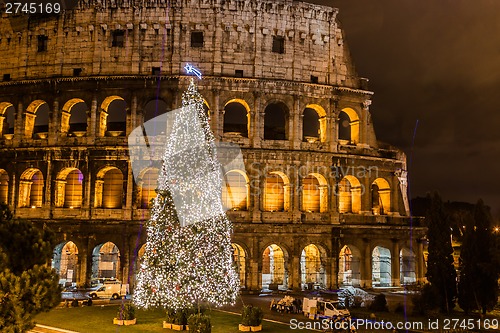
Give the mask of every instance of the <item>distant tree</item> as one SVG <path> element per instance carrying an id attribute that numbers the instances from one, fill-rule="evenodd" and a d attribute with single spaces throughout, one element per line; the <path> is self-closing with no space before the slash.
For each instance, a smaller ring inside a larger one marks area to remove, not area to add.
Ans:
<path id="1" fill-rule="evenodd" d="M 442 201 L 438 193 L 429 194 L 430 207 L 426 215 L 426 222 L 428 229 L 428 241 L 429 239 L 428 252 L 427 278 L 437 297 L 436 302 L 441 311 L 449 313 L 454 307 L 457 292 L 456 283 L 456 272 L 453 263 L 453 250 L 451 242 L 451 234 L 450 221 L 445 211 Z"/>
<path id="2" fill-rule="evenodd" d="M 19 333 L 27 331 L 34 326 L 33 317 L 40 312 L 47 311 L 56 306 L 60 301 L 60 288 L 58 284 L 58 276 L 46 263 L 50 260 L 53 246 L 53 238 L 52 233 L 46 230 L 39 230 L 29 222 L 13 220 L 7 205 L 0 204 L 0 331 L 6 333 Z"/>
<path id="3" fill-rule="evenodd" d="M 461 251 L 461 269 L 459 287 L 459 305 L 466 313 L 474 309 L 480 309 L 483 314 L 492 309 L 497 302 L 498 292 L 498 284 L 497 282 L 499 271 L 497 267 L 499 263 L 494 251 L 495 243 L 495 237 L 493 233 L 492 222 L 492 218 L 488 208 L 484 204 L 482 200 L 479 200 L 475 207 L 474 216 L 466 226 L 465 236 Z"/>

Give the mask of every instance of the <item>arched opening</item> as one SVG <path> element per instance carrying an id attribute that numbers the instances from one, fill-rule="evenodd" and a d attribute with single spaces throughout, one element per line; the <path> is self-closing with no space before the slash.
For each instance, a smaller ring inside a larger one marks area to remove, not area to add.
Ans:
<path id="1" fill-rule="evenodd" d="M 403 248 L 400 252 L 400 281 L 401 285 L 408 285 L 417 283 L 416 277 L 415 266 L 415 257 L 414 252 L 407 248 Z"/>
<path id="2" fill-rule="evenodd" d="M 144 256 L 146 251 L 146 244 L 143 244 L 139 249 L 135 248 L 134 251 L 135 255 L 133 259 L 133 266 L 131 267 L 134 267 L 132 278 L 130 280 L 131 285 L 130 288 L 134 290 L 137 279 L 137 274 L 141 268 L 141 266 L 144 260 Z"/>
<path id="3" fill-rule="evenodd" d="M 391 255 L 390 250 L 381 246 L 374 247 L 372 254 L 372 287 L 387 287 L 391 286 Z"/>
<path id="4" fill-rule="evenodd" d="M 100 136 L 120 136 L 125 135 L 126 129 L 126 120 L 127 118 L 126 103 L 122 97 L 118 96 L 110 96 L 105 99 L 101 105 L 101 109 L 99 122 Z"/>
<path id="5" fill-rule="evenodd" d="M 319 105 L 312 104 L 307 106 L 303 113 L 303 141 L 312 143 L 320 141 L 321 142 L 326 142 L 326 134 L 327 130 L 326 125 L 326 111 Z"/>
<path id="6" fill-rule="evenodd" d="M 56 246 L 53 252 L 53 256 L 51 266 L 56 271 L 59 276 L 59 284 L 66 286 L 70 286 L 75 285 L 77 280 L 78 264 L 78 249 L 75 243 L 70 241 L 64 242 Z"/>
<path id="7" fill-rule="evenodd" d="M 318 174 L 311 174 L 302 180 L 302 211 L 307 212 L 326 212 L 328 209 L 328 188 L 326 180 L 322 175 Z"/>
<path id="8" fill-rule="evenodd" d="M 239 170 L 231 170 L 225 174 L 224 179 L 224 184 L 222 192 L 222 198 L 223 204 L 225 209 L 230 210 L 248 210 L 249 190 L 249 183 L 247 175 L 243 171 Z"/>
<path id="9" fill-rule="evenodd" d="M 8 173 L 5 170 L 1 169 L 0 170 L 0 203 L 7 204 L 8 202 L 9 179 Z"/>
<path id="10" fill-rule="evenodd" d="M 350 246 L 345 245 L 340 252 L 339 257 L 339 269 L 338 278 L 340 286 L 360 286 L 360 254 L 357 248 L 353 246 L 349 245 Z"/>
<path id="11" fill-rule="evenodd" d="M 141 200 L 141 208 L 146 209 L 150 207 L 150 201 L 156 197 L 156 191 L 158 184 L 159 170 L 154 168 L 146 170 L 143 175 L 140 184 L 141 196 L 140 194 Z"/>
<path id="12" fill-rule="evenodd" d="M 103 244 L 96 246 L 93 251 L 92 258 L 92 279 L 105 278 L 118 278 L 120 271 L 120 252 L 118 248 L 113 242 L 108 242 Z"/>
<path id="13" fill-rule="evenodd" d="M 14 120 L 15 110 L 14 106 L 10 103 L 6 102 L 2 102 L 1 104 L 0 102 L 0 138 L 5 137 L 5 135 L 13 134 L 14 132 Z"/>
<path id="14" fill-rule="evenodd" d="M 359 143 L 360 122 L 359 117 L 356 111 L 350 108 L 344 108 L 340 113 L 338 119 L 338 128 L 339 142 L 342 144 L 355 144 Z"/>
<path id="15" fill-rule="evenodd" d="M 25 117 L 25 133 L 26 137 L 31 138 L 31 137 L 44 139 L 48 137 L 49 111 L 49 106 L 45 101 L 41 100 L 36 100 L 29 105 L 26 110 Z"/>
<path id="16" fill-rule="evenodd" d="M 359 181 L 356 177 L 350 175 L 345 177 L 339 182 L 338 189 L 339 213 L 353 213 L 358 214 L 361 210 L 361 194 L 362 190 L 361 185 Z"/>
<path id="17" fill-rule="evenodd" d="M 264 124 L 264 140 L 288 140 L 288 125 L 289 109 L 285 104 L 281 102 L 270 103 L 265 109 Z"/>
<path id="18" fill-rule="evenodd" d="M 205 100 L 204 99 L 203 108 L 204 110 L 206 115 L 207 115 L 208 120 L 210 121 L 211 117 L 210 107 L 209 103 Z"/>
<path id="19" fill-rule="evenodd" d="M 55 192 L 55 201 L 54 203 L 56 207 L 75 208 L 79 208 L 82 206 L 83 196 L 83 175 L 79 169 L 73 168 L 65 168 L 58 174 L 55 181 L 56 185 Z"/>
<path id="20" fill-rule="evenodd" d="M 19 207 L 25 207 L 38 208 L 42 207 L 43 201 L 44 180 L 43 175 L 40 170 L 32 168 L 25 171 L 21 176 L 19 190 Z"/>
<path id="21" fill-rule="evenodd" d="M 61 132 L 70 134 L 78 137 L 85 136 L 87 129 L 87 113 L 89 109 L 84 101 L 78 98 L 74 98 L 66 102 L 62 109 L 61 122 Z"/>
<path id="22" fill-rule="evenodd" d="M 144 111 L 144 119 L 143 123 L 146 124 L 146 133 L 148 136 L 165 135 L 167 132 L 167 115 L 166 117 L 167 109 L 167 103 L 159 99 L 149 101 L 145 106 Z"/>
<path id="23" fill-rule="evenodd" d="M 245 288 L 246 286 L 246 254 L 243 248 L 239 245 L 235 243 L 232 243 L 233 251 L 233 261 L 236 267 L 236 271 L 238 272 L 240 283 L 240 288 Z"/>
<path id="24" fill-rule="evenodd" d="M 285 265 L 286 260 L 284 251 L 277 244 L 272 244 L 265 249 L 263 253 L 262 272 L 262 290 L 268 289 L 275 290 L 279 289 L 284 290 L 288 289 L 287 280 L 287 275 Z"/>
<path id="25" fill-rule="evenodd" d="M 374 215 L 384 215 L 390 213 L 391 205 L 390 188 L 389 184 L 386 180 L 382 178 L 378 178 L 372 183 L 371 188 L 372 207 L 372 211 Z"/>
<path id="26" fill-rule="evenodd" d="M 118 169 L 114 167 L 107 167 L 100 170 L 97 176 L 96 184 L 95 207 L 114 209 L 122 208 L 123 196 L 123 176 L 122 172 Z"/>
<path id="27" fill-rule="evenodd" d="M 273 212 L 278 211 L 288 211 L 290 207 L 289 199 L 290 197 L 290 187 L 289 182 L 287 176 L 280 172 L 271 172 L 266 178 L 264 190 L 264 206 L 264 211 L 269 211 Z"/>
<path id="28" fill-rule="evenodd" d="M 325 267 L 321 259 L 320 251 L 318 247 L 312 244 L 310 244 L 303 249 L 301 255 L 300 267 L 301 271 L 301 281 L 302 289 L 312 290 L 315 289 L 322 289 L 326 288 L 326 274 Z"/>
<path id="29" fill-rule="evenodd" d="M 249 105 L 243 100 L 235 99 L 230 101 L 225 105 L 224 112 L 224 117 L 223 132 L 229 134 L 237 136 L 248 137 L 249 127 Z"/>

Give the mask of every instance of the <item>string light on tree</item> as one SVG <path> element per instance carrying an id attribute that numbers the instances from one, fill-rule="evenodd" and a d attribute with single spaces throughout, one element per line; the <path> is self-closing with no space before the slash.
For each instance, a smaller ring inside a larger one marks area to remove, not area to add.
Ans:
<path id="1" fill-rule="evenodd" d="M 182 99 L 182 108 L 174 113 L 172 119 L 172 129 L 167 138 L 162 168 L 158 181 L 157 195 L 153 202 L 150 219 L 147 223 L 147 236 L 146 249 L 138 275 L 138 281 L 134 296 L 134 303 L 141 308 L 167 308 L 176 310 L 189 308 L 201 303 L 207 303 L 217 306 L 235 303 L 239 288 L 239 279 L 233 265 L 231 240 L 232 226 L 225 214 L 221 199 L 222 177 L 221 168 L 216 157 L 215 140 L 210 128 L 203 106 L 203 98 L 199 93 L 192 78 L 188 88 L 184 93 Z M 201 78 L 201 72 L 189 64 L 185 68 L 187 72 Z"/>

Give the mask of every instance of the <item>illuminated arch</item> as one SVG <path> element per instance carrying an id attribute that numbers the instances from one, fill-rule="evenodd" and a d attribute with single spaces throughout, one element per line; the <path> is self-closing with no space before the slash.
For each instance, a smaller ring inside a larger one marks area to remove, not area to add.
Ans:
<path id="1" fill-rule="evenodd" d="M 124 125 L 126 122 L 126 105 L 124 110 L 108 110 L 112 102 L 119 101 L 125 101 L 122 97 L 114 95 L 114 96 L 107 96 L 101 104 L 99 118 L 99 136 L 105 136 L 108 130 L 110 136 L 121 135 L 125 135 L 125 130 Z"/>
<path id="2" fill-rule="evenodd" d="M 400 281 L 401 285 L 405 285 L 414 284 L 417 282 L 416 277 L 415 255 L 413 251 L 407 248 L 403 248 L 400 252 Z"/>
<path id="3" fill-rule="evenodd" d="M 268 245 L 263 252 L 262 259 L 262 289 L 277 289 L 286 290 L 288 289 L 287 264 L 288 255 L 284 249 L 276 244 Z"/>
<path id="4" fill-rule="evenodd" d="M 264 191 L 263 202 L 264 211 L 290 211 L 290 183 L 288 177 L 282 172 L 278 171 L 274 171 L 269 173 L 266 179 L 264 187 Z"/>
<path id="5" fill-rule="evenodd" d="M 25 138 L 32 138 L 34 134 L 40 133 L 44 133 L 48 132 L 48 122 L 49 108 L 47 103 L 43 100 L 35 100 L 26 108 L 25 117 Z M 45 135 L 40 134 L 39 137 L 43 139 Z M 37 111 L 41 110 L 43 114 L 41 114 Z"/>
<path id="6" fill-rule="evenodd" d="M 94 206 L 100 208 L 118 209 L 122 208 L 123 194 L 123 173 L 116 167 L 109 166 L 100 170 L 97 175 L 95 190 L 95 201 Z"/>
<path id="7" fill-rule="evenodd" d="M 249 179 L 247 175 L 244 171 L 235 169 L 227 172 L 224 176 L 224 182 L 222 192 L 222 199 L 224 207 L 229 210 L 247 210 L 249 205 L 249 194 L 250 188 L 249 183 Z"/>
<path id="8" fill-rule="evenodd" d="M 303 139 L 310 142 L 316 139 L 322 142 L 326 142 L 327 138 L 327 128 L 326 113 L 325 109 L 321 106 L 317 104 L 310 104 L 306 106 L 303 112 L 303 127 L 302 125 L 303 133 Z"/>
<path id="9" fill-rule="evenodd" d="M 39 169 L 34 168 L 30 168 L 23 172 L 20 179 L 19 192 L 19 207 L 25 207 L 38 208 L 42 207 L 43 202 L 44 180 L 43 175 Z"/>
<path id="10" fill-rule="evenodd" d="M 92 258 L 92 279 L 101 278 L 119 278 L 120 272 L 120 250 L 113 242 L 107 242 L 102 244 L 98 245 L 93 249 Z"/>
<path id="11" fill-rule="evenodd" d="M 325 256 L 325 252 L 321 247 L 314 244 L 309 244 L 302 250 L 301 257 L 300 265 L 301 273 L 301 284 L 304 289 L 310 290 L 319 288 L 321 289 L 325 289 L 327 285 L 326 276 L 326 269 L 323 260 Z"/>
<path id="12" fill-rule="evenodd" d="M 8 203 L 9 191 L 9 177 L 8 173 L 4 170 L 0 168 L 0 203 L 6 204 Z"/>
<path id="13" fill-rule="evenodd" d="M 88 108 L 84 100 L 78 98 L 74 98 L 67 101 L 64 105 L 62 109 L 61 118 L 61 133 L 78 132 L 80 136 L 80 132 L 86 132 L 87 128 L 87 110 L 82 110 L 78 109 L 74 111 L 72 111 L 75 106 L 82 103 L 85 105 L 85 109 L 89 109 Z M 79 118 L 82 118 L 86 120 L 84 122 L 76 120 Z"/>
<path id="14" fill-rule="evenodd" d="M 233 253 L 233 261 L 236 267 L 236 271 L 238 272 L 240 282 L 240 286 L 241 288 L 245 288 L 246 284 L 246 256 L 247 258 L 246 252 L 243 247 L 236 243 L 232 243 Z"/>
<path id="15" fill-rule="evenodd" d="M 358 248 L 352 245 L 345 245 L 342 249 L 339 254 L 339 261 L 338 278 L 340 286 L 359 286 L 361 277 L 360 272 L 360 260 L 361 256 Z"/>
<path id="16" fill-rule="evenodd" d="M 340 181 L 338 187 L 338 191 L 339 213 L 354 213 L 358 214 L 361 210 L 361 200 L 362 188 L 360 183 L 358 179 L 351 175 L 347 175 Z"/>
<path id="17" fill-rule="evenodd" d="M 389 213 L 391 209 L 391 191 L 390 186 L 387 180 L 383 178 L 378 178 L 372 183 L 371 190 L 372 211 L 374 215 L 384 215 Z"/>
<path id="18" fill-rule="evenodd" d="M 391 286 L 391 276 L 392 272 L 391 267 L 391 254 L 390 250 L 384 247 L 380 246 L 376 246 L 372 252 L 372 287 L 386 287 Z"/>
<path id="19" fill-rule="evenodd" d="M 139 189 L 140 205 L 141 208 L 146 209 L 150 207 L 151 200 L 155 198 L 157 193 L 156 192 L 158 185 L 159 170 L 156 168 L 147 168 L 141 172 L 139 179 L 138 185 Z"/>
<path id="20" fill-rule="evenodd" d="M 76 283 L 78 275 L 78 248 L 75 243 L 71 241 L 67 241 L 59 244 L 54 248 L 52 260 L 51 264 L 52 268 L 56 271 L 59 276 L 59 283 L 65 286 L 70 286 Z"/>
<path id="21" fill-rule="evenodd" d="M 82 206 L 83 196 L 83 175 L 81 171 L 76 168 L 65 168 L 59 172 L 57 176 L 55 181 L 56 185 L 55 192 L 55 201 L 54 203 L 56 207 L 76 208 L 80 208 Z"/>
<path id="22" fill-rule="evenodd" d="M 245 100 L 241 99 L 232 99 L 225 104 L 224 108 L 224 112 L 223 133 L 237 133 L 244 137 L 248 137 L 250 130 L 250 108 L 248 104 Z"/>
<path id="23" fill-rule="evenodd" d="M 1 102 L 0 105 L 0 138 L 6 134 L 11 134 L 9 129 L 13 128 L 13 124 L 9 123 L 14 119 L 10 119 L 11 117 L 11 112 L 7 111 L 12 109 L 13 111 L 14 107 L 11 103 L 7 102 Z M 13 117 L 13 113 L 12 111 L 12 115 Z"/>
<path id="24" fill-rule="evenodd" d="M 339 139 L 342 143 L 343 140 L 346 143 L 355 144 L 359 143 L 360 137 L 360 120 L 358 114 L 354 109 L 350 108 L 345 108 L 340 111 L 339 117 Z"/>
<path id="25" fill-rule="evenodd" d="M 303 178 L 302 183 L 302 211 L 309 212 L 324 212 L 328 211 L 328 184 L 325 178 L 321 174 L 315 173 L 310 173 L 307 177 Z"/>

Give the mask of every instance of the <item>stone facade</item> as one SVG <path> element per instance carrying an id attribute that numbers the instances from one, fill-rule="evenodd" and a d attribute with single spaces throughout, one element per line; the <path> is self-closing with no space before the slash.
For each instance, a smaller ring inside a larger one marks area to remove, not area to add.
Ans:
<path id="1" fill-rule="evenodd" d="M 406 157 L 401 151 L 376 141 L 370 110 L 372 92 L 366 90 L 366 80 L 357 76 L 336 17 L 337 9 L 294 1 L 218 0 L 162 1 L 90 1 L 81 1 L 76 9 L 57 16 L 27 18 L 19 16 L 0 21 L 0 74 L 4 76 L 0 86 L 0 198 L 11 206 L 17 218 L 30 220 L 55 230 L 61 242 L 54 254 L 54 268 L 72 272 L 66 279 L 84 285 L 92 278 L 109 275 L 133 282 L 135 269 L 145 237 L 142 225 L 149 213 L 144 206 L 144 178 L 135 183 L 130 164 L 127 135 L 146 120 L 148 109 L 159 100 L 166 111 L 180 107 L 182 94 L 189 82 L 182 69 L 188 61 L 199 67 L 205 76 L 198 86 L 205 99 L 216 139 L 240 144 L 247 170 L 237 170 L 244 178 L 244 202 L 227 213 L 234 224 L 235 257 L 241 273 L 242 287 L 251 291 L 277 286 L 298 289 L 313 285 L 335 289 L 341 284 L 393 286 L 422 280 L 425 274 L 422 240 L 425 234 L 419 219 L 410 218 L 406 193 Z M 227 119 L 239 108 L 245 111 L 244 118 L 236 121 Z M 78 104 L 84 117 L 84 122 L 73 122 Z M 234 130 L 236 125 L 243 125 L 243 131 Z M 278 123 L 273 117 L 282 113 Z"/>

